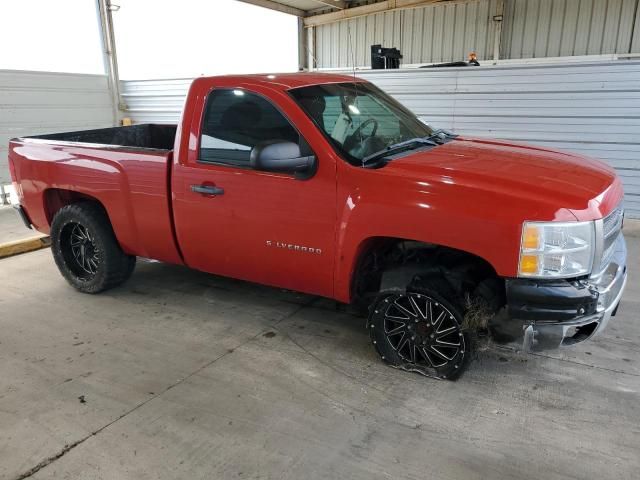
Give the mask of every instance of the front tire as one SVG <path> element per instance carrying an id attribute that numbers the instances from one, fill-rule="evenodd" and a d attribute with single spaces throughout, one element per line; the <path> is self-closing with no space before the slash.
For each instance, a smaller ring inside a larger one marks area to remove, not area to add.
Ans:
<path id="1" fill-rule="evenodd" d="M 131 275 L 135 267 L 136 257 L 125 254 L 120 247 L 113 231 L 108 217 L 99 204 L 83 202 L 62 207 L 55 215 L 51 227 L 51 246 L 54 259 L 63 277 L 75 288 L 81 292 L 95 294 L 114 287 L 126 281 Z"/>
<path id="2" fill-rule="evenodd" d="M 370 308 L 368 326 L 371 340 L 382 360 L 394 367 L 436 378 L 453 380 L 459 376 L 467 365 L 470 347 L 470 338 L 464 327 L 464 318 L 455 296 L 448 295 L 450 289 L 437 283 L 411 286 L 404 290 L 381 292 Z"/>

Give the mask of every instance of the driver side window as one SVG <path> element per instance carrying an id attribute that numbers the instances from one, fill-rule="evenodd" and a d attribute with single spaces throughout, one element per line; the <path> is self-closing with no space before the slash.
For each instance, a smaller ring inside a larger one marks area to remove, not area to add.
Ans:
<path id="1" fill-rule="evenodd" d="M 267 100 L 259 95 L 238 89 L 213 90 L 207 98 L 203 120 L 200 142 L 199 162 L 222 164 L 240 167 L 249 168 L 251 150 L 257 145 L 264 142 L 276 140 L 287 141 L 300 144 L 301 138 L 297 131 L 281 113 Z"/>

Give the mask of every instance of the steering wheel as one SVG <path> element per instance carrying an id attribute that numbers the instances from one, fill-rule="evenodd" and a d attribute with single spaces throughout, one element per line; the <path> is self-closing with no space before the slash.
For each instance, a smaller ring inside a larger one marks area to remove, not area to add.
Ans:
<path id="1" fill-rule="evenodd" d="M 372 137 L 376 135 L 378 128 L 379 124 L 377 120 L 373 118 L 370 118 L 365 121 L 356 129 L 352 135 L 354 137 L 358 137 L 362 138 L 362 134 L 361 132 L 369 125 L 373 123 L 374 125 L 373 129 L 369 137 Z"/>
<path id="2" fill-rule="evenodd" d="M 379 125 L 378 121 L 374 118 L 369 118 L 360 124 L 354 132 L 348 138 L 344 143 L 343 146 L 348 152 L 355 147 L 358 140 L 361 144 L 363 140 L 362 132 L 366 127 L 372 124 L 374 125 L 372 132 L 366 137 L 369 138 L 375 137 L 377 132 Z"/>

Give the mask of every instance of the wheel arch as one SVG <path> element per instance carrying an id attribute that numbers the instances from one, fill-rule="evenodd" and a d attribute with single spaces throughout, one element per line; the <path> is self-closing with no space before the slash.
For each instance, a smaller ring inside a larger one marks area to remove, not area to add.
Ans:
<path id="1" fill-rule="evenodd" d="M 369 237 L 360 242 L 352 263 L 351 273 L 348 280 L 348 298 L 351 303 L 360 303 L 367 300 L 368 294 L 374 295 L 382 288 L 405 288 L 416 275 L 436 275 L 454 277 L 451 273 L 455 271 L 458 277 L 474 275 L 473 280 L 478 283 L 485 279 L 493 279 L 500 290 L 499 295 L 503 296 L 504 282 L 490 262 L 476 254 L 447 246 L 397 237 Z M 458 289 L 462 287 L 453 285 Z"/>
<path id="2" fill-rule="evenodd" d="M 43 205 L 46 218 L 48 225 L 50 226 L 56 213 L 62 208 L 68 205 L 83 202 L 91 202 L 100 206 L 108 217 L 108 212 L 103 203 L 96 197 L 76 191 L 57 188 L 48 188 L 43 193 Z"/>
<path id="3" fill-rule="evenodd" d="M 55 187 L 45 189 L 42 193 L 42 200 L 44 213 L 49 229 L 56 213 L 62 208 L 66 206 L 82 202 L 89 202 L 97 205 L 103 210 L 116 237 L 121 247 L 127 254 L 140 255 L 136 248 L 138 238 L 134 223 L 130 219 L 128 210 L 125 205 L 119 204 L 108 207 L 106 202 L 97 196 L 76 190 L 67 189 Z"/>

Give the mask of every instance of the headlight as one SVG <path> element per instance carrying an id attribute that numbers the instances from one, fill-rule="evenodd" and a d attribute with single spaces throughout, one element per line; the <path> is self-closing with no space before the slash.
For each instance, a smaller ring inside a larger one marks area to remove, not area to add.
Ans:
<path id="1" fill-rule="evenodd" d="M 520 277 L 541 278 L 564 278 L 581 276 L 591 273 L 594 253 L 595 231 L 594 222 L 525 222 L 523 226 L 518 273 Z"/>

